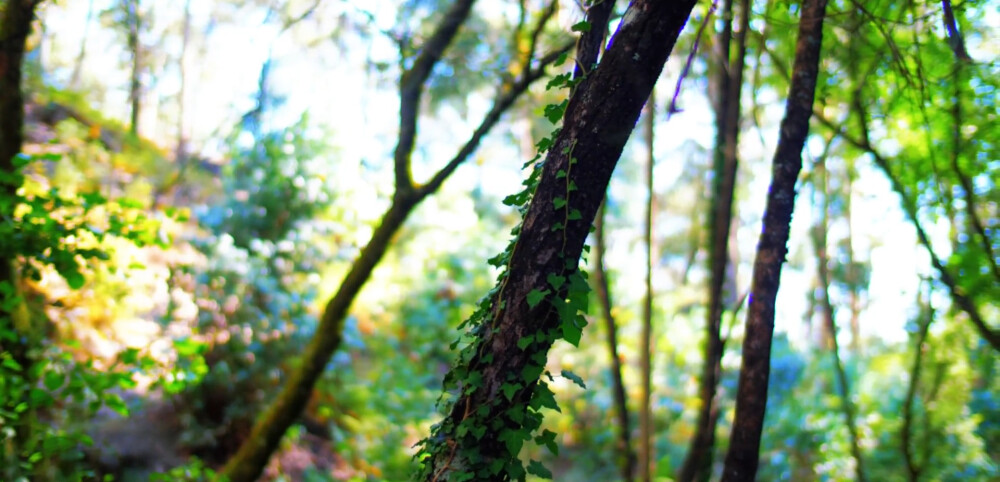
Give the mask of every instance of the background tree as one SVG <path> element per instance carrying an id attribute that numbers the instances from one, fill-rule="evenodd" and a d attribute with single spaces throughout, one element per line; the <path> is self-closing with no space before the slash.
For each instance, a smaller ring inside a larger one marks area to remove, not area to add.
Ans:
<path id="1" fill-rule="evenodd" d="M 782 265 L 786 254 L 789 229 L 795 196 L 795 186 L 801 167 L 801 155 L 808 133 L 819 69 L 826 1 L 816 0 L 803 3 L 795 57 L 785 114 L 781 124 L 780 135 L 773 163 L 772 180 L 755 261 L 746 326 L 735 419 L 722 480 L 754 480 L 757 472 L 761 432 L 763 427 L 769 380 L 771 343 L 773 333 L 775 302 Z"/>
<path id="2" fill-rule="evenodd" d="M 716 131 L 716 142 L 713 153 L 713 187 L 708 219 L 709 271 L 708 305 L 705 332 L 704 364 L 699 387 L 700 407 L 696 431 L 691 440 L 691 446 L 678 475 L 681 481 L 706 480 L 711 476 L 714 450 L 715 432 L 720 411 L 719 404 L 715 399 L 718 381 L 721 377 L 721 361 L 724 348 L 721 329 L 725 295 L 723 291 L 728 275 L 730 230 L 733 220 L 734 195 L 738 168 L 738 142 L 740 130 L 744 61 L 747 48 L 746 42 L 750 16 L 750 1 L 740 1 L 739 17 L 740 21 L 734 37 L 732 24 L 734 18 L 733 1 L 727 0 L 722 7 L 722 30 L 718 37 L 717 69 L 713 78 L 717 101 L 715 105 Z"/>

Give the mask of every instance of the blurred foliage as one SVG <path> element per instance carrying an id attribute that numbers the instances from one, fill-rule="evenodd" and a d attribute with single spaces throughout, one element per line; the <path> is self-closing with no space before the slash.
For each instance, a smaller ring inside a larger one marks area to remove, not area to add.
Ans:
<path id="1" fill-rule="evenodd" d="M 330 256 L 315 239 L 327 233 L 322 222 L 315 219 L 331 195 L 327 181 L 323 145 L 309 138 L 307 121 L 303 119 L 285 131 L 253 135 L 254 128 L 241 131 L 234 143 L 238 146 L 225 169 L 220 202 L 196 209 L 195 215 L 206 234 L 189 240 L 208 260 L 203 266 L 182 267 L 172 275 L 178 284 L 191 290 L 198 311 L 191 337 L 175 341 L 179 366 L 185 367 L 184 383 L 168 390 L 179 394 L 178 408 L 184 428 L 183 444 L 209 462 L 222 463 L 246 436 L 254 418 L 271 399 L 283 377 L 315 329 L 316 313 L 311 308 L 316 301 L 317 276 L 312 275 Z"/>
<path id="2" fill-rule="evenodd" d="M 103 407 L 127 416 L 128 409 L 119 393 L 137 386 L 131 371 L 140 363 L 135 351 L 106 365 L 85 355 L 76 356 L 81 344 L 73 339 L 63 340 L 53 334 L 56 320 L 49 319 L 46 310 L 52 302 L 35 293 L 26 293 L 22 287 L 5 280 L 0 283 L 0 302 L 9 316 L 0 317 L 0 464 L 0 475 L 6 480 L 53 479 L 77 479 L 94 476 L 96 472 L 85 459 L 87 447 L 93 444 L 85 421 L 94 418 Z M 0 212 L 6 213 L 0 228 L 0 257 L 21 263 L 16 269 L 29 280 L 40 281 L 47 272 L 55 272 L 71 290 L 79 290 L 88 284 L 87 273 L 110 260 L 110 238 L 118 238 L 137 246 L 165 244 L 158 232 L 159 223 L 153 221 L 137 203 L 126 199 L 110 201 L 97 191 L 84 192 L 47 186 L 47 182 L 27 173 L 41 164 L 62 164 L 68 161 L 57 155 L 23 156 L 16 159 L 18 172 L 3 174 L 0 184 L 14 186 L 16 195 L 0 194 Z"/>

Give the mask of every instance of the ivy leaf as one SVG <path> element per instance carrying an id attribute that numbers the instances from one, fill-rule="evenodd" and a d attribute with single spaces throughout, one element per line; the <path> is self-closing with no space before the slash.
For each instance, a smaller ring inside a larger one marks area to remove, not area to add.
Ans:
<path id="1" fill-rule="evenodd" d="M 560 276 L 551 273 L 547 275 L 547 280 L 550 285 L 553 289 L 557 290 L 565 283 L 566 279 L 564 276 Z"/>
<path id="2" fill-rule="evenodd" d="M 532 309 L 536 306 L 549 294 L 549 290 L 541 290 L 535 289 L 528 293 L 527 298 L 528 306 Z"/>
<path id="3" fill-rule="evenodd" d="M 523 444 L 524 439 L 524 435 L 521 430 L 516 430 L 504 429 L 498 437 L 499 440 L 505 443 L 508 453 L 514 456 L 518 454 Z"/>
<path id="4" fill-rule="evenodd" d="M 536 410 L 543 408 L 548 408 L 561 413 L 561 410 L 556 401 L 553 393 L 546 383 L 542 382 L 537 385 L 529 405 Z"/>
<path id="5" fill-rule="evenodd" d="M 567 220 L 577 220 L 582 219 L 582 213 L 577 209 L 572 209 L 567 216 Z"/>
<path id="6" fill-rule="evenodd" d="M 539 477 L 544 479 L 551 480 L 553 475 L 551 471 L 546 468 L 543 464 L 535 460 L 531 460 L 526 468 L 528 473 Z"/>
<path id="7" fill-rule="evenodd" d="M 529 363 L 522 368 L 522 380 L 528 383 L 532 383 L 538 379 L 544 369 L 543 366 Z"/>
<path id="8" fill-rule="evenodd" d="M 544 446 L 554 455 L 558 456 L 558 446 L 555 440 L 557 434 L 547 429 L 544 429 L 542 434 L 538 436 L 534 439 L 537 444 Z"/>
<path id="9" fill-rule="evenodd" d="M 523 351 L 534 341 L 534 335 L 529 335 L 518 339 L 517 344 L 518 348 Z"/>
<path id="10" fill-rule="evenodd" d="M 577 326 L 577 325 L 573 319 L 566 320 L 564 319 L 561 325 L 562 336 L 564 340 L 571 344 L 575 347 L 579 347 L 579 343 L 582 335 L 582 327 Z"/>
<path id="11" fill-rule="evenodd" d="M 560 197 L 555 197 L 552 202 L 555 209 L 560 209 L 564 207 L 567 203 L 567 199 Z"/>
<path id="12" fill-rule="evenodd" d="M 586 390 L 586 386 L 582 378 L 571 371 L 565 369 L 561 371 L 561 375 L 566 378 L 572 381 L 577 385 Z"/>
<path id="13" fill-rule="evenodd" d="M 571 31 L 576 32 L 589 32 L 591 29 L 591 23 L 587 21 L 581 21 L 571 26 Z"/>
<path id="14" fill-rule="evenodd" d="M 505 383 L 500 387 L 504 395 L 508 400 L 508 401 L 512 401 L 513 397 L 521 387 L 519 384 L 512 383 Z"/>

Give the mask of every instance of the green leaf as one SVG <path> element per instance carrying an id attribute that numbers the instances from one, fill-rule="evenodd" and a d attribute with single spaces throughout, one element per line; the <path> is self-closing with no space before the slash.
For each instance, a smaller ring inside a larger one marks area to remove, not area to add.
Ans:
<path id="1" fill-rule="evenodd" d="M 573 209 L 568 213 L 567 218 L 567 220 L 578 220 L 582 219 L 582 213 L 577 209 Z"/>
<path id="2" fill-rule="evenodd" d="M 571 26 L 571 31 L 576 32 L 589 32 L 592 26 L 591 26 L 590 22 L 586 21 L 581 21 Z"/>
<path id="3" fill-rule="evenodd" d="M 559 451 L 558 446 L 555 440 L 557 434 L 545 428 L 540 436 L 535 437 L 535 442 L 539 445 L 545 446 L 552 454 L 558 456 Z"/>
<path id="4" fill-rule="evenodd" d="M 553 475 L 551 471 L 546 468 L 543 464 L 535 460 L 531 460 L 526 468 L 528 473 L 539 477 L 544 479 L 551 480 Z"/>
<path id="5" fill-rule="evenodd" d="M 572 381 L 577 385 L 586 390 L 586 386 L 582 378 L 571 371 L 565 369 L 561 371 L 561 375 L 566 378 Z"/>
<path id="6" fill-rule="evenodd" d="M 54 391 L 62 386 L 64 382 L 65 378 L 63 374 L 56 371 L 48 370 L 45 375 L 43 381 L 44 386 L 50 391 Z"/>
<path id="7" fill-rule="evenodd" d="M 546 383 L 542 382 L 536 386 L 529 406 L 537 410 L 541 408 L 548 408 L 556 411 L 557 412 L 561 412 L 553 393 Z"/>
<path id="8" fill-rule="evenodd" d="M 116 396 L 112 396 L 105 399 L 105 405 L 110 409 L 116 412 L 120 415 L 128 417 L 129 413 L 129 410 L 126 404 L 120 397 Z"/>
<path id="9" fill-rule="evenodd" d="M 517 344 L 518 348 L 523 351 L 534 341 L 534 335 L 529 335 L 518 339 Z"/>
<path id="10" fill-rule="evenodd" d="M 563 208 L 567 203 L 567 199 L 560 197 L 555 197 L 553 200 L 553 205 L 556 210 Z"/>
<path id="11" fill-rule="evenodd" d="M 527 298 L 528 306 L 532 309 L 536 306 L 549 294 L 549 290 L 541 290 L 535 289 L 528 293 Z"/>
<path id="12" fill-rule="evenodd" d="M 501 386 L 501 390 L 508 401 L 512 401 L 513 397 L 521 387 L 520 384 L 511 383 L 507 382 L 509 383 L 505 383 Z"/>
<path id="13" fill-rule="evenodd" d="M 67 269 L 60 272 L 60 273 L 65 279 L 69 287 L 74 290 L 78 290 L 84 286 L 86 280 L 84 276 L 78 271 L 76 269 L 70 270 Z"/>
<path id="14" fill-rule="evenodd" d="M 553 289 L 558 290 L 565 283 L 566 279 L 564 276 L 560 276 L 551 273 L 547 275 L 547 280 L 550 285 Z"/>
<path id="15" fill-rule="evenodd" d="M 582 327 L 578 327 L 576 323 L 572 320 L 564 320 L 561 325 L 562 337 L 566 341 L 576 347 L 579 347 L 579 343 L 582 335 Z"/>
<path id="16" fill-rule="evenodd" d="M 519 452 L 525 439 L 525 434 L 520 430 L 514 430 L 506 429 L 502 431 L 498 437 L 499 440 L 505 443 L 508 453 L 515 457 Z"/>
<path id="17" fill-rule="evenodd" d="M 540 365 L 528 363 L 522 370 L 522 380 L 528 383 L 532 383 L 536 381 L 539 377 L 544 369 L 544 367 Z"/>

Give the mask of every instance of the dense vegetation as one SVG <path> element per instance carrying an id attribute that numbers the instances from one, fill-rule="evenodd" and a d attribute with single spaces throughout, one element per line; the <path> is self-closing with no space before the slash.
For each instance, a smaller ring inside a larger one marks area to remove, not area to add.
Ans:
<path id="1" fill-rule="evenodd" d="M 1000 477 L 1000 217 L 999 16 L 991 2 L 779 1 L 502 1 L 447 0 L 325 1 L 2 0 L 0 18 L 0 480 L 717 480 L 994 480 Z"/>

